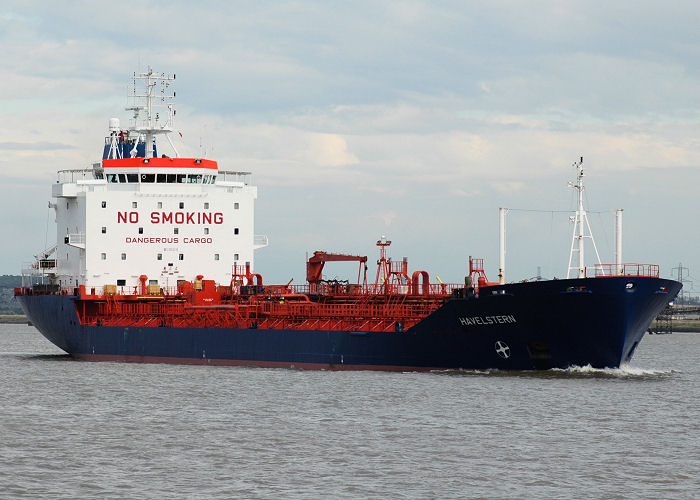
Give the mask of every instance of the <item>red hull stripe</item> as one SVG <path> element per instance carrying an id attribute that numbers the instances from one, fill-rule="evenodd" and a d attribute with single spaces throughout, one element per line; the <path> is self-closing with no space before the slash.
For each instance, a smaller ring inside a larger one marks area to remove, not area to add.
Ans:
<path id="1" fill-rule="evenodd" d="M 367 371 L 418 372 L 444 370 L 444 368 L 432 367 L 421 367 L 386 365 L 362 365 L 340 364 L 306 363 L 246 360 L 196 358 L 119 355 L 112 355 L 75 353 L 71 355 L 78 359 L 89 361 L 103 361 L 149 363 L 185 364 L 198 365 L 233 366 L 245 366 L 265 368 L 287 368 L 309 370 L 354 371 L 362 370 Z"/>
<path id="2" fill-rule="evenodd" d="M 217 170 L 218 166 L 216 161 L 204 159 L 184 158 L 149 158 L 147 162 L 145 158 L 137 157 L 139 158 L 109 159 L 102 160 L 103 168 L 193 168 L 210 169 Z"/>

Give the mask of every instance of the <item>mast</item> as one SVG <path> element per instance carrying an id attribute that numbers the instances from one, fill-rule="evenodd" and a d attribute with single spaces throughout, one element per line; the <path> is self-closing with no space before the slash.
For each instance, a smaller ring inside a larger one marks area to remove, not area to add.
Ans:
<path id="1" fill-rule="evenodd" d="M 616 209 L 615 230 L 615 245 L 614 249 L 615 269 L 615 275 L 623 275 L 622 256 L 622 217 L 623 209 Z"/>
<path id="2" fill-rule="evenodd" d="M 501 207 L 499 209 L 499 284 L 505 284 L 505 268 L 506 246 L 506 216 L 508 209 Z"/>
<path id="3" fill-rule="evenodd" d="M 573 167 L 577 169 L 577 175 L 576 182 L 569 182 L 569 186 L 577 190 L 578 198 L 578 204 L 576 214 L 572 219 L 574 223 L 567 276 L 570 279 L 572 270 L 576 270 L 578 279 L 586 276 L 585 266 L 584 245 L 585 238 L 590 238 L 595 252 L 598 264 L 601 263 L 597 248 L 591 231 L 589 222 L 584 208 L 583 199 L 584 187 L 583 178 L 584 174 L 583 169 L 583 157 L 578 161 L 573 163 Z M 578 253 L 578 266 L 571 266 L 574 259 L 574 253 Z"/>
<path id="4" fill-rule="evenodd" d="M 131 157 L 136 156 L 136 148 L 141 138 L 145 138 L 145 158 L 153 158 L 153 145 L 155 136 L 164 133 L 175 153 L 175 158 L 179 155 L 168 135 L 172 130 L 175 112 L 173 105 L 176 94 L 173 90 L 170 94 L 169 86 L 174 85 L 175 75 L 157 74 L 149 67 L 147 72 L 133 73 L 133 91 L 129 98 L 131 102 L 125 109 L 133 112 L 133 122 L 129 129 L 136 136 L 134 147 L 131 151 Z M 159 110 L 165 106 L 167 114 L 162 118 Z"/>

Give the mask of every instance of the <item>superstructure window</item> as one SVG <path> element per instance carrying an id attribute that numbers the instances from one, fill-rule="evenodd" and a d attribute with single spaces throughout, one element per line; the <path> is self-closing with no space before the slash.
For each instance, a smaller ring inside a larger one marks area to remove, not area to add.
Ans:
<path id="1" fill-rule="evenodd" d="M 238 235 L 239 233 L 239 228 L 235 227 L 237 228 L 234 228 L 234 235 Z"/>
<path id="2" fill-rule="evenodd" d="M 100 254 L 101 260 L 106 260 L 106 253 L 102 253 Z"/>
<path id="3" fill-rule="evenodd" d="M 139 227 L 138 229 L 138 233 L 141 234 L 143 234 L 143 227 Z"/>
<path id="4" fill-rule="evenodd" d="M 184 202 L 179 202 L 179 207 L 180 209 L 184 209 L 185 205 Z"/>
<path id="5" fill-rule="evenodd" d="M 179 254 L 178 257 L 178 259 L 182 261 L 183 259 L 184 261 L 184 254 Z"/>
<path id="6" fill-rule="evenodd" d="M 237 210 L 239 209 L 239 204 L 240 203 L 236 202 L 234 204 L 234 209 Z"/>
<path id="7" fill-rule="evenodd" d="M 160 260 L 158 261 L 162 260 L 162 253 L 158 253 L 157 256 L 157 260 Z"/>
<path id="8" fill-rule="evenodd" d="M 126 280 L 124 279 L 118 279 L 117 282 L 117 286 L 126 286 Z"/>
<path id="9" fill-rule="evenodd" d="M 106 208 L 107 204 L 106 201 L 102 201 L 101 203 L 101 207 L 104 208 Z"/>
<path id="10" fill-rule="evenodd" d="M 157 208 L 161 209 L 163 206 L 162 202 L 157 202 Z"/>
<path id="11" fill-rule="evenodd" d="M 219 254 L 217 253 L 218 254 L 214 254 L 214 260 L 217 261 L 219 260 Z"/>
<path id="12" fill-rule="evenodd" d="M 204 234 L 207 235 L 209 234 L 209 228 L 205 227 L 204 230 Z"/>
<path id="13" fill-rule="evenodd" d="M 237 253 L 235 254 L 234 255 L 234 261 L 238 261 L 239 259 L 239 254 Z"/>
<path id="14" fill-rule="evenodd" d="M 174 234 L 179 234 L 179 228 L 175 227 L 174 230 Z"/>
<path id="15" fill-rule="evenodd" d="M 121 256 L 121 260 L 126 260 L 126 253 L 122 253 Z"/>
<path id="16" fill-rule="evenodd" d="M 204 204 L 204 209 L 209 209 L 209 204 L 210 203 L 206 202 Z"/>
<path id="17" fill-rule="evenodd" d="M 137 208 L 137 202 L 132 202 L 132 208 Z"/>
<path id="18" fill-rule="evenodd" d="M 106 234 L 107 230 L 107 228 L 103 226 L 101 229 L 101 232 L 104 234 Z"/>

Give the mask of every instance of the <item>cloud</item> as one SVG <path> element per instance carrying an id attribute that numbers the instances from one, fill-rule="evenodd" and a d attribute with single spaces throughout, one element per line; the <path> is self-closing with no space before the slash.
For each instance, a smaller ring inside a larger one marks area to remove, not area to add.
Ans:
<path id="1" fill-rule="evenodd" d="M 359 161 L 355 155 L 351 154 L 347 151 L 347 143 L 345 139 L 335 134 L 316 134 L 309 135 L 308 140 L 308 158 L 315 164 L 321 166 L 329 166 L 334 167 L 359 163 Z"/>
<path id="2" fill-rule="evenodd" d="M 77 149 L 74 145 L 60 143 L 46 142 L 41 141 L 39 142 L 30 143 L 12 142 L 0 142 L 0 150 L 27 151 L 51 151 L 56 150 Z"/>

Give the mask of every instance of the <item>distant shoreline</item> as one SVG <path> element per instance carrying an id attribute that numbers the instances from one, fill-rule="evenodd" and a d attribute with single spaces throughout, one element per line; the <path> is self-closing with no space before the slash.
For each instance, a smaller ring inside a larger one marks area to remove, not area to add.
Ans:
<path id="1" fill-rule="evenodd" d="M 0 316 L 0 324 L 25 324 L 29 322 L 26 316 L 21 314 L 5 314 Z"/>

